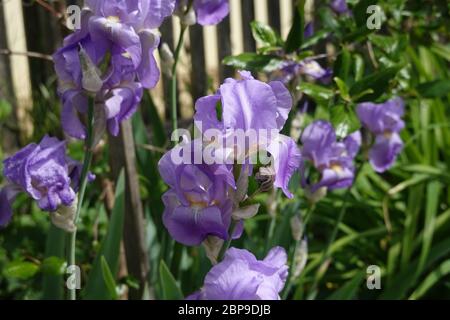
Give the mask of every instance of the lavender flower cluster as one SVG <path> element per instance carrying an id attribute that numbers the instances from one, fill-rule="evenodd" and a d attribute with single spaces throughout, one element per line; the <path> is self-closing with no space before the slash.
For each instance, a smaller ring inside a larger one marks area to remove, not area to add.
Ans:
<path id="1" fill-rule="evenodd" d="M 357 114 L 367 133 L 363 139 L 360 130 L 339 141 L 330 122 L 320 120 L 311 123 L 302 133 L 300 149 L 292 138 L 281 134 L 293 104 L 292 96 L 282 81 L 263 82 L 255 79 L 250 72 L 240 71 L 240 79 L 227 79 L 215 94 L 201 98 L 196 103 L 194 121 L 201 124 L 200 131 L 215 129 L 221 139 L 227 140 L 234 131 L 265 130 L 277 133 L 253 145 L 233 146 L 244 150 L 240 154 L 244 161 L 220 164 L 177 163 L 172 155 L 185 152 L 181 146 L 176 146 L 162 157 L 159 163 L 159 173 L 169 189 L 163 196 L 164 206 L 163 223 L 172 237 L 177 241 L 188 246 L 205 245 L 211 259 L 215 265 L 206 276 L 203 288 L 188 299 L 279 299 L 288 275 L 286 250 L 274 247 L 261 262 L 251 252 L 234 248 L 228 249 L 220 262 L 219 252 L 226 241 L 242 236 L 244 220 L 257 214 L 259 205 L 243 205 L 248 198 L 249 178 L 253 176 L 260 184 L 260 193 L 278 187 L 289 199 L 294 196 L 289 189 L 289 183 L 295 171 L 300 170 L 301 185 L 313 198 L 329 190 L 351 187 L 355 177 L 355 159 L 364 141 L 368 141 L 370 163 L 377 172 L 384 172 L 392 166 L 403 146 L 399 133 L 403 128 L 404 102 L 398 97 L 381 104 L 365 103 L 358 105 Z M 96 126 L 106 126 L 113 135 L 118 135 L 120 123 L 135 112 L 145 89 L 153 88 L 159 80 L 159 72 L 153 53 L 159 43 L 159 35 L 154 29 L 159 27 L 165 18 L 185 7 L 186 3 L 180 0 L 121 1 L 117 0 L 88 0 L 82 14 L 81 28 L 65 39 L 64 46 L 53 55 L 59 80 L 59 93 L 63 102 L 62 125 L 68 136 L 84 140 L 88 132 L 79 115 L 88 113 L 88 97 L 95 99 Z M 66 156 L 66 143 L 46 136 L 39 144 L 31 144 L 4 161 L 4 174 L 8 183 L 0 192 L 0 226 L 7 224 L 12 217 L 12 203 L 19 192 L 23 191 L 31 196 L 42 210 L 52 212 L 72 206 L 76 199 L 82 165 Z M 191 3 L 196 16 L 196 21 L 202 25 L 219 23 L 228 13 L 228 0 L 195 0 Z M 285 71 L 290 77 L 300 72 L 321 80 L 330 75 L 313 60 L 286 65 Z M 260 148 L 270 154 L 271 162 L 266 166 L 259 166 L 247 160 Z M 203 140 L 189 142 L 192 148 L 205 148 L 212 142 Z M 335 11 L 346 11 L 345 2 L 333 1 Z"/>

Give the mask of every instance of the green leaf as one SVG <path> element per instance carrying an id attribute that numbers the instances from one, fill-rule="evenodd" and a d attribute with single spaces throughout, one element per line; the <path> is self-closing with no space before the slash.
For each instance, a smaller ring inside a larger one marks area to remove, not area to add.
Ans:
<path id="1" fill-rule="evenodd" d="M 45 258 L 41 265 L 41 272 L 45 274 L 50 275 L 56 276 L 64 274 L 66 269 L 66 263 L 65 259 L 58 257 L 55 256 L 51 257 Z"/>
<path id="2" fill-rule="evenodd" d="M 431 46 L 431 50 L 435 53 L 448 61 L 450 61 L 450 45 L 447 45 L 438 43 L 434 43 L 432 47 Z"/>
<path id="3" fill-rule="evenodd" d="M 336 84 L 338 87 L 340 95 L 345 101 L 350 102 L 349 88 L 348 87 L 344 81 L 338 77 L 335 77 L 334 80 Z"/>
<path id="4" fill-rule="evenodd" d="M 30 262 L 19 261 L 15 261 L 8 264 L 3 271 L 4 276 L 7 278 L 15 278 L 24 280 L 27 279 L 32 278 L 39 270 L 39 266 L 35 264 Z"/>
<path id="5" fill-rule="evenodd" d="M 441 98 L 447 96 L 450 92 L 450 80 L 446 79 L 442 80 L 437 80 L 420 84 L 418 85 L 417 90 L 424 98 Z"/>
<path id="6" fill-rule="evenodd" d="M 239 69 L 253 71 L 259 71 L 270 72 L 275 70 L 281 65 L 282 61 L 279 57 L 271 55 L 262 55 L 254 53 L 243 53 L 236 56 L 231 56 L 227 57 L 223 60 L 223 64 Z"/>
<path id="7" fill-rule="evenodd" d="M 416 260 L 409 264 L 407 269 L 398 274 L 394 277 L 392 282 L 387 289 L 383 292 L 379 298 L 383 300 L 392 299 L 403 299 L 407 293 L 410 287 L 414 287 L 416 283 L 417 275 L 416 271 L 419 263 L 418 260 Z M 443 257 L 447 257 L 450 252 L 450 238 L 447 238 L 433 246 L 428 257 L 425 265 L 424 270 L 437 261 Z"/>
<path id="8" fill-rule="evenodd" d="M 351 63 L 351 55 L 347 48 L 343 47 L 341 52 L 337 58 L 334 68 L 334 75 L 342 80 L 347 82 L 349 75 Z"/>
<path id="9" fill-rule="evenodd" d="M 255 39 L 256 40 L 260 42 L 265 46 L 269 46 L 274 47 L 280 44 L 280 39 L 276 32 L 269 26 L 261 22 L 256 21 L 252 21 L 251 26 L 252 32 Z"/>
<path id="10" fill-rule="evenodd" d="M 114 279 L 114 277 L 104 256 L 102 256 L 101 259 L 101 263 L 103 279 L 109 292 L 109 293 L 113 300 L 117 300 L 118 296 L 116 287 L 116 283 Z"/>
<path id="11" fill-rule="evenodd" d="M 328 297 L 327 296 L 327 300 L 349 300 L 354 299 L 362 282 L 365 278 L 365 276 L 366 276 L 364 272 L 360 272 L 350 280 Z"/>
<path id="12" fill-rule="evenodd" d="M 331 122 L 335 128 L 337 137 L 341 139 L 346 137 L 360 128 L 360 123 L 356 114 L 352 108 L 348 108 L 344 105 L 339 105 L 331 107 L 330 112 L 330 118 Z"/>
<path id="13" fill-rule="evenodd" d="M 433 270 L 417 288 L 410 297 L 410 299 L 414 300 L 419 299 L 424 296 L 427 292 L 443 278 L 449 274 L 450 274 L 450 260 L 446 260 L 435 270 Z"/>
<path id="14" fill-rule="evenodd" d="M 373 90 L 373 93 L 365 95 L 356 100 L 357 102 L 370 101 L 374 101 L 384 93 L 387 92 L 390 84 L 390 81 L 395 78 L 395 77 L 401 68 L 399 65 L 394 67 L 386 68 L 365 77 L 353 85 L 350 90 L 350 95 L 353 97 L 359 95 L 363 92 L 367 90 Z"/>
<path id="15" fill-rule="evenodd" d="M 333 91 L 329 89 L 315 84 L 304 82 L 302 82 L 296 89 L 300 91 L 314 99 L 317 103 L 322 104 L 327 104 L 329 100 L 333 98 L 334 97 L 334 93 Z"/>
<path id="16" fill-rule="evenodd" d="M 179 286 L 167 266 L 163 260 L 161 260 L 159 269 L 160 279 L 159 279 L 163 294 L 163 300 L 180 300 L 184 299 L 184 297 Z"/>
<path id="17" fill-rule="evenodd" d="M 101 258 L 104 257 L 110 267 L 112 274 L 116 274 L 118 270 L 119 255 L 120 249 L 120 243 L 122 238 L 125 207 L 125 176 L 122 169 L 116 185 L 115 198 L 115 202 L 109 223 L 108 230 L 104 240 L 94 262 L 93 267 L 89 275 L 85 290 L 84 291 L 84 298 L 91 300 L 111 299 L 112 297 L 103 279 L 102 271 Z"/>
<path id="18" fill-rule="evenodd" d="M 365 65 L 363 57 L 359 54 L 355 54 L 353 55 L 354 63 L 354 69 L 355 81 L 358 81 L 362 79 L 364 75 L 365 71 Z"/>
<path id="19" fill-rule="evenodd" d="M 297 5 L 295 9 L 294 16 L 293 25 L 288 35 L 285 45 L 285 50 L 287 53 L 291 53 L 297 50 L 302 46 L 304 38 L 304 29 L 305 25 L 304 12 L 305 0 L 299 0 Z"/>
<path id="20" fill-rule="evenodd" d="M 327 38 L 330 33 L 331 32 L 327 29 L 325 29 L 317 32 L 312 36 L 310 38 L 304 39 L 304 41 L 301 47 L 301 49 L 305 49 L 312 46 L 316 44 L 321 40 Z"/>
<path id="21" fill-rule="evenodd" d="M 158 169 L 158 162 L 163 153 L 147 150 L 142 146 L 149 144 L 149 139 L 147 135 L 147 131 L 140 112 L 136 112 L 133 118 L 133 132 L 137 148 L 136 150 L 139 173 L 146 182 L 143 186 L 147 189 L 142 191 L 142 195 L 147 195 L 150 209 L 146 211 L 156 225 L 162 225 L 162 215 L 164 208 L 164 204 L 160 201 L 163 193 L 166 187 L 161 180 Z M 157 235 L 160 239 L 162 230 Z"/>
<path id="22" fill-rule="evenodd" d="M 434 233 L 436 218 L 438 211 L 439 203 L 439 199 L 442 187 L 441 183 L 438 181 L 433 181 L 428 184 L 427 189 L 427 197 L 425 215 L 425 223 L 423 235 L 421 255 L 420 256 L 419 265 L 416 271 L 418 276 L 421 274 L 425 266 L 431 247 Z"/>
<path id="23" fill-rule="evenodd" d="M 61 260 L 59 261 L 65 261 L 65 246 L 67 237 L 67 233 L 62 230 L 51 224 L 50 229 L 47 236 L 46 245 L 45 255 L 46 259 L 51 258 L 56 258 Z M 42 299 L 47 300 L 62 300 L 64 293 L 63 287 L 64 278 L 62 274 L 49 274 L 44 271 L 43 280 L 43 288 Z"/>

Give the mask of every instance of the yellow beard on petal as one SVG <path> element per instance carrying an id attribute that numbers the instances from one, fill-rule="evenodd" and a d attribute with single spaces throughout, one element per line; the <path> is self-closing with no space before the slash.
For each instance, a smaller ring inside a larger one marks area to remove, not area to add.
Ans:
<path id="1" fill-rule="evenodd" d="M 122 55 L 124 58 L 131 59 L 131 54 L 129 52 L 125 52 L 123 53 L 122 54 Z"/>
<path id="2" fill-rule="evenodd" d="M 120 23 L 120 18 L 117 16 L 108 16 L 107 18 L 108 22 L 113 23 Z"/>
<path id="3" fill-rule="evenodd" d="M 393 133 L 390 131 L 386 130 L 383 134 L 383 135 L 386 139 L 390 139 L 391 138 Z"/>
<path id="4" fill-rule="evenodd" d="M 341 165 L 337 164 L 332 164 L 330 168 L 335 172 L 338 174 L 342 173 L 343 171 L 343 169 Z"/>

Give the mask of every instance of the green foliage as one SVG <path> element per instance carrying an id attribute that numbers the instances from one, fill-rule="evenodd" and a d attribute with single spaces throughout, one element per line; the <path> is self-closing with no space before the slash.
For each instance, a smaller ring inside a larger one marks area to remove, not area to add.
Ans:
<path id="1" fill-rule="evenodd" d="M 361 127 L 355 112 L 359 102 L 383 102 L 394 96 L 402 96 L 406 103 L 405 128 L 401 134 L 405 147 L 394 167 L 384 174 L 375 173 L 367 161 L 367 150 L 362 150 L 357 160 L 361 167 L 358 178 L 349 194 L 342 190 L 331 191 L 316 204 L 304 231 L 308 244 L 308 261 L 299 278 L 293 280 L 288 299 L 304 299 L 313 296 L 317 299 L 450 299 L 450 189 L 450 93 L 450 55 L 448 17 L 445 13 L 445 1 L 433 1 L 424 6 L 417 1 L 353 0 L 348 2 L 352 15 L 338 15 L 329 8 L 328 3 L 321 4 L 312 12 L 316 30 L 312 37 L 304 38 L 305 18 L 303 1 L 297 1 L 292 27 L 284 39 L 270 26 L 257 21 L 251 23 L 252 32 L 260 47 L 255 51 L 224 58 L 223 63 L 236 69 L 245 69 L 269 79 L 278 79 L 285 61 L 299 63 L 307 59 L 315 59 L 321 66 L 334 70 L 331 82 L 315 80 L 299 72 L 287 84 L 296 102 L 284 132 L 288 134 L 300 131 L 313 120 L 326 119 L 332 123 L 340 140 Z M 179 248 L 168 235 L 162 221 L 164 206 L 160 198 L 167 189 L 158 172 L 158 161 L 170 145 L 166 122 L 160 116 L 150 94 L 146 93 L 139 110 L 132 119 L 140 188 L 145 215 L 150 264 L 149 286 L 157 299 L 181 299 L 201 288 L 205 276 L 212 266 L 203 247 Z M 66 233 L 51 226 L 47 215 L 25 196 L 19 196 L 14 206 L 15 215 L 10 225 L 0 231 L 0 299 L 63 299 L 65 288 Z M 77 254 L 83 277 L 81 299 L 120 299 L 122 287 L 138 288 L 139 284 L 133 277 L 118 278 L 120 245 L 123 238 L 125 180 L 122 173 L 115 187 L 115 204 L 109 219 L 103 196 L 103 183 L 109 176 L 109 163 L 115 159 L 106 146 L 98 149 L 94 170 L 98 178 L 89 188 L 79 227 Z M 310 207 L 302 188 L 300 175 L 295 173 L 290 186 L 295 198 L 287 199 L 279 193 L 258 195 L 250 200 L 261 205 L 258 215 L 245 223 L 243 237 L 232 242 L 233 246 L 250 250 L 259 258 L 263 258 L 271 246 L 280 245 L 290 253 L 294 251 L 295 242 L 291 234 L 291 219 L 298 214 L 304 219 Z M 45 133 L 62 136 L 59 124 L 60 103 L 54 88 L 54 79 L 34 91 L 35 101 L 32 116 L 36 126 L 35 140 L 40 140 Z M 385 16 L 381 30 L 366 29 L 367 6 L 376 3 L 382 7 Z M 371 264 L 381 268 L 381 290 L 369 290 L 366 286 L 366 269 Z M 13 133 L 16 128 L 3 125 L 14 108 L 4 100 L 0 100 L 0 123 Z M 81 142 L 70 142 L 69 153 L 74 159 L 82 159 L 85 151 Z M 322 263 L 322 255 L 336 226 L 338 235 L 329 248 L 330 258 Z M 338 213 L 345 204 L 345 217 L 337 224 Z M 298 107 L 306 100 L 310 103 L 306 113 Z M 255 191 L 258 183 L 250 178 L 250 190 Z"/>
<path id="2" fill-rule="evenodd" d="M 159 271 L 160 281 L 160 285 L 162 288 L 162 298 L 166 300 L 181 300 L 185 298 L 179 287 L 174 277 L 171 273 L 164 261 L 161 261 Z"/>
<path id="3" fill-rule="evenodd" d="M 305 25 L 304 16 L 305 18 L 304 12 L 305 0 L 300 0 L 296 6 L 294 10 L 294 16 L 293 25 L 288 35 L 285 45 L 285 49 L 287 53 L 291 53 L 297 50 L 302 46 L 304 38 L 304 31 Z"/>
<path id="4" fill-rule="evenodd" d="M 114 279 L 113 275 L 117 274 L 118 270 L 120 247 L 120 243 L 122 238 L 125 209 L 125 190 L 124 183 L 125 178 L 123 170 L 117 181 L 115 196 L 115 202 L 111 217 L 109 224 L 108 231 L 94 262 L 85 288 L 83 294 L 84 298 L 89 299 L 108 299 L 115 298 L 115 295 L 111 295 L 111 278 Z"/>

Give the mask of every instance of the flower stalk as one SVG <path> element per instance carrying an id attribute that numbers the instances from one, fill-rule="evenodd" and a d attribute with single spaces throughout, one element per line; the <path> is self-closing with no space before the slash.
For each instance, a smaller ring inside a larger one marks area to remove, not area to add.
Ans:
<path id="1" fill-rule="evenodd" d="M 93 155 L 93 136 L 94 106 L 95 102 L 93 97 L 89 97 L 88 113 L 87 130 L 87 136 L 85 142 L 86 149 L 84 158 L 82 171 L 80 179 L 80 184 L 78 196 L 78 203 L 76 212 L 74 220 L 74 224 L 76 227 L 80 216 L 83 205 L 87 185 L 88 181 L 88 177 L 92 161 Z M 69 235 L 69 244 L 68 265 L 72 266 L 76 265 L 76 244 L 77 228 Z M 69 288 L 69 300 L 76 300 L 76 288 Z"/>
<path id="2" fill-rule="evenodd" d="M 179 61 L 182 48 L 183 48 L 185 35 L 188 28 L 188 26 L 180 22 L 181 30 L 179 36 L 177 46 L 174 55 L 174 62 L 172 67 L 171 90 L 171 101 L 172 123 L 172 127 L 174 131 L 178 129 L 177 104 L 177 72 L 176 74 L 177 66 Z M 189 1 L 189 3 L 185 13 L 189 11 L 192 5 L 192 1 Z"/>

